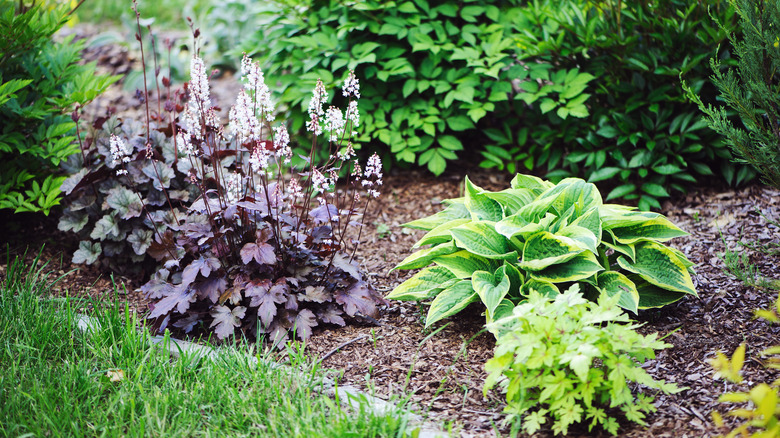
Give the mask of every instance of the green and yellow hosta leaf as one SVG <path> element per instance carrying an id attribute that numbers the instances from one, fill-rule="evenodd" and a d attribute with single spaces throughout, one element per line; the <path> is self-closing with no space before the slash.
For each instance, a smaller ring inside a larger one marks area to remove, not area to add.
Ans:
<path id="1" fill-rule="evenodd" d="M 459 250 L 453 241 L 437 245 L 431 248 L 420 250 L 407 257 L 393 269 L 402 269 L 400 270 L 416 269 L 424 267 L 430 264 L 435 258 L 440 256 L 454 253 Z"/>
<path id="2" fill-rule="evenodd" d="M 688 233 L 680 229 L 664 217 L 660 215 L 652 219 L 639 223 L 635 223 L 623 226 L 614 226 L 608 229 L 618 242 L 625 244 L 631 244 L 642 240 L 651 239 L 664 242 L 676 237 L 686 236 Z"/>
<path id="3" fill-rule="evenodd" d="M 651 284 L 638 275 L 629 275 L 628 277 L 636 286 L 639 296 L 638 309 L 659 308 L 678 301 L 688 294 L 686 293 L 671 291 Z"/>
<path id="4" fill-rule="evenodd" d="M 630 279 L 620 272 L 612 271 L 597 274 L 597 286 L 599 290 L 605 293 L 609 296 L 619 295 L 618 305 L 623 308 L 636 314 L 639 305 L 640 297 L 635 285 Z"/>
<path id="5" fill-rule="evenodd" d="M 473 289 L 470 280 L 461 280 L 461 281 L 441 291 L 432 302 L 427 314 L 426 321 L 426 328 L 438 321 L 458 313 L 471 303 L 479 299 L 477 294 Z"/>
<path id="6" fill-rule="evenodd" d="M 612 249 L 617 252 L 627 256 L 632 260 L 634 260 L 636 256 L 635 245 L 623 244 L 615 241 L 610 231 L 607 231 L 603 237 L 602 244 L 606 247 Z"/>
<path id="7" fill-rule="evenodd" d="M 597 254 L 600 241 L 594 233 L 589 229 L 578 225 L 570 224 L 559 230 L 555 234 L 559 236 L 567 237 L 577 242 L 582 246 L 592 252 Z"/>
<path id="8" fill-rule="evenodd" d="M 493 273 L 485 271 L 478 271 L 474 273 L 471 280 L 473 288 L 477 293 L 487 309 L 488 322 L 492 320 L 496 309 L 501 302 L 506 296 L 510 288 L 510 280 L 506 273 L 506 266 L 501 266 Z"/>
<path id="9" fill-rule="evenodd" d="M 557 220 L 556 216 L 549 214 L 537 221 L 530 221 L 518 214 L 504 218 L 495 224 L 495 228 L 498 233 L 509 239 L 513 237 L 518 237 L 521 241 L 525 241 L 528 237 L 540 231 L 549 231 L 552 224 Z"/>
<path id="10" fill-rule="evenodd" d="M 576 255 L 568 261 L 552 265 L 540 271 L 529 271 L 527 275 L 537 280 L 558 283 L 584 280 L 593 276 L 604 269 L 592 252 L 588 251 L 584 251 Z"/>
<path id="11" fill-rule="evenodd" d="M 402 225 L 404 227 L 424 230 L 429 231 L 443 224 L 453 220 L 472 217 L 470 213 L 463 202 L 452 202 L 447 208 L 433 215 L 406 223 Z"/>
<path id="12" fill-rule="evenodd" d="M 501 205 L 496 201 L 483 194 L 484 190 L 473 184 L 467 176 L 465 179 L 465 205 L 468 209 L 470 213 L 470 217 L 475 221 L 488 221 L 497 222 L 503 218 L 503 211 Z"/>
<path id="13" fill-rule="evenodd" d="M 396 287 L 386 298 L 388 299 L 414 301 L 424 300 L 432 298 L 441 290 L 449 286 L 448 282 L 457 278 L 446 268 L 438 266 L 432 266 L 422 270 Z"/>
<path id="14" fill-rule="evenodd" d="M 520 296 L 519 293 L 525 280 L 522 272 L 515 265 L 516 261 L 512 262 L 504 261 L 505 272 L 508 277 L 510 281 L 510 285 L 509 294 L 514 297 Z"/>
<path id="15" fill-rule="evenodd" d="M 545 281 L 532 278 L 529 278 L 523 286 L 521 291 L 521 295 L 528 296 L 532 290 L 542 295 L 550 298 L 554 298 L 561 293 L 556 285 L 548 281 Z"/>
<path id="16" fill-rule="evenodd" d="M 598 208 L 592 208 L 573 220 L 570 224 L 586 228 L 591 231 L 599 242 L 602 240 L 602 231 L 601 220 Z"/>
<path id="17" fill-rule="evenodd" d="M 636 245 L 636 261 L 632 263 L 621 256 L 617 260 L 618 264 L 627 271 L 637 274 L 650 283 L 662 288 L 674 291 L 696 295 L 695 287 L 686 266 L 673 251 L 661 244 L 650 241 L 644 241 Z"/>
<path id="18" fill-rule="evenodd" d="M 444 267 L 451 271 L 456 277 L 464 279 L 471 278 L 474 272 L 481 270 L 493 272 L 500 265 L 500 261 L 488 259 L 471 253 L 468 251 L 462 250 L 451 254 L 436 257 L 433 262 L 440 266 Z"/>
<path id="19" fill-rule="evenodd" d="M 641 211 L 635 211 L 635 208 L 620 205 L 610 204 L 599 206 L 599 212 L 601 219 L 602 228 L 606 230 L 618 227 L 623 227 L 637 225 L 660 216 L 658 213 Z"/>
<path id="20" fill-rule="evenodd" d="M 555 235 L 546 231 L 541 231 L 529 237 L 523 249 L 522 259 L 519 265 L 522 269 L 536 271 L 541 270 L 551 265 L 566 262 L 585 250 L 580 244 L 569 238 Z"/>
<path id="21" fill-rule="evenodd" d="M 541 217 L 544 212 L 552 212 L 559 216 L 566 212 L 573 206 L 575 207 L 574 215 L 578 216 L 592 208 L 602 205 L 602 198 L 595 185 L 578 178 L 566 178 L 540 195 L 534 202 L 521 209 L 520 213 L 527 217 Z"/>
<path id="22" fill-rule="evenodd" d="M 449 230 L 457 246 L 472 253 L 486 258 L 505 259 L 517 258 L 517 253 L 512 250 L 507 239 L 499 233 L 495 231 L 495 224 L 488 222 L 469 222 Z"/>
<path id="23" fill-rule="evenodd" d="M 541 178 L 531 175 L 517 174 L 512 180 L 510 184 L 511 188 L 516 189 L 531 189 L 536 195 L 540 194 L 549 188 L 554 186 L 554 184 L 548 181 L 542 180 Z"/>
<path id="24" fill-rule="evenodd" d="M 417 248 L 424 245 L 435 245 L 453 240 L 450 230 L 455 227 L 471 222 L 471 218 L 463 218 L 459 219 L 455 219 L 444 223 L 434 228 L 424 235 L 412 248 Z"/>
<path id="25" fill-rule="evenodd" d="M 532 202 L 536 197 L 532 190 L 528 189 L 507 189 L 500 192 L 485 192 L 484 195 L 500 204 L 503 210 L 503 216 L 506 217 L 514 214 L 524 206 Z"/>

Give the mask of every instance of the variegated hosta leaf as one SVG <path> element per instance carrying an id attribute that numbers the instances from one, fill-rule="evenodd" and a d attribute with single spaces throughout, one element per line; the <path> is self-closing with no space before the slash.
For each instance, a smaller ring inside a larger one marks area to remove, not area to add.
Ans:
<path id="1" fill-rule="evenodd" d="M 557 218 L 555 215 L 549 214 L 546 215 L 538 221 L 532 222 L 518 214 L 511 216 L 503 219 L 496 224 L 496 231 L 507 238 L 517 237 L 524 241 L 529 237 L 541 231 L 550 231 L 551 226 L 556 222 Z"/>
<path id="2" fill-rule="evenodd" d="M 597 274 L 597 288 L 609 296 L 620 295 L 618 303 L 619 306 L 636 314 L 639 304 L 640 297 L 635 284 L 627 277 L 620 272 L 612 271 Z"/>
<path id="3" fill-rule="evenodd" d="M 455 241 L 457 246 L 477 255 L 488 258 L 503 259 L 517 258 L 517 253 L 511 250 L 509 243 L 505 237 L 495 231 L 495 224 L 488 222 L 470 222 L 451 229 L 450 232 Z"/>
<path id="4" fill-rule="evenodd" d="M 457 280 L 454 274 L 446 268 L 439 266 L 432 266 L 422 270 L 395 288 L 386 298 L 389 299 L 415 301 L 423 300 L 432 298 L 441 290 L 449 286 L 448 282 L 452 280 Z"/>
<path id="5" fill-rule="evenodd" d="M 508 277 L 510 281 L 510 285 L 509 294 L 513 297 L 519 297 L 519 293 L 525 281 L 523 273 L 517 267 L 515 262 L 504 261 L 505 272 Z"/>
<path id="6" fill-rule="evenodd" d="M 680 229 L 664 217 L 660 216 L 640 222 L 635 222 L 625 225 L 620 225 L 614 224 L 608 229 L 618 242 L 625 244 L 631 244 L 643 240 L 651 239 L 664 242 L 676 237 L 686 236 L 688 233 Z"/>
<path id="7" fill-rule="evenodd" d="M 496 201 L 483 194 L 484 190 L 473 184 L 467 176 L 465 179 L 465 204 L 471 214 L 472 221 L 488 221 L 497 222 L 503 218 L 503 211 L 501 205 Z"/>
<path id="8" fill-rule="evenodd" d="M 512 180 L 510 184 L 511 188 L 516 189 L 528 189 L 533 191 L 537 196 L 549 188 L 553 187 L 555 185 L 548 181 L 542 180 L 541 178 L 531 175 L 517 174 Z"/>
<path id="9" fill-rule="evenodd" d="M 650 241 L 645 241 L 636 245 L 636 257 L 633 263 L 621 256 L 617 260 L 618 264 L 627 271 L 637 274 L 650 283 L 665 289 L 678 292 L 696 295 L 695 288 L 686 266 L 673 251 L 661 244 Z"/>
<path id="10" fill-rule="evenodd" d="M 521 291 L 521 295 L 528 296 L 532 290 L 542 295 L 550 298 L 554 298 L 561 293 L 556 285 L 548 281 L 545 281 L 532 278 L 529 278 L 523 286 Z"/>
<path id="11" fill-rule="evenodd" d="M 602 205 L 602 201 L 601 196 L 594 184 L 585 182 L 584 180 L 577 178 L 567 178 L 547 190 L 531 203 L 522 208 L 518 213 L 529 219 L 543 217 L 545 213 L 552 212 L 558 216 L 562 216 L 566 212 L 573 206 L 575 216 L 579 216 L 581 213 Z"/>
<path id="12" fill-rule="evenodd" d="M 424 235 L 419 241 L 414 244 L 413 248 L 417 248 L 424 245 L 437 245 L 452 240 L 452 235 L 450 230 L 455 227 L 471 222 L 471 218 L 463 218 L 461 219 L 456 219 L 442 224 L 434 228 Z"/>
<path id="13" fill-rule="evenodd" d="M 499 261 L 481 257 L 464 250 L 462 250 L 454 253 L 437 257 L 434 259 L 434 263 L 447 269 L 453 273 L 456 277 L 464 279 L 471 278 L 473 273 L 480 270 L 493 272 L 500 265 Z"/>
<path id="14" fill-rule="evenodd" d="M 671 291 L 654 285 L 646 281 L 638 275 L 633 274 L 628 276 L 631 281 L 635 283 L 639 296 L 638 309 L 659 308 L 678 301 L 684 297 L 687 293 Z"/>
<path id="15" fill-rule="evenodd" d="M 566 237 L 558 236 L 546 231 L 541 231 L 528 238 L 524 247 L 521 261 L 519 265 L 522 269 L 534 271 L 541 270 L 551 265 L 568 261 L 586 249 L 573 240 Z"/>
<path id="16" fill-rule="evenodd" d="M 494 314 L 497 307 L 506 296 L 510 288 L 510 280 L 506 273 L 506 266 L 501 266 L 493 273 L 485 271 L 478 271 L 473 274 L 471 282 L 473 288 L 477 293 L 487 309 L 487 318 L 488 322 L 494 320 Z"/>
<path id="17" fill-rule="evenodd" d="M 437 245 L 431 248 L 420 250 L 407 257 L 393 269 L 400 269 L 404 270 L 411 269 L 416 269 L 424 267 L 428 265 L 436 258 L 443 255 L 451 254 L 459 250 L 453 241 Z"/>
<path id="18" fill-rule="evenodd" d="M 588 251 L 584 251 L 576 255 L 566 262 L 551 265 L 539 271 L 529 271 L 529 276 L 534 279 L 556 283 L 578 281 L 586 279 L 591 277 L 597 273 L 604 270 L 594 254 Z"/>
<path id="19" fill-rule="evenodd" d="M 583 213 L 579 217 L 575 218 L 570 224 L 586 228 L 594 234 L 599 242 L 602 240 L 602 229 L 601 220 L 598 208 L 593 208 Z"/>
<path id="20" fill-rule="evenodd" d="M 500 192 L 485 192 L 484 195 L 491 199 L 497 201 L 502 208 L 504 217 L 512 215 L 519 211 L 524 206 L 532 202 L 537 196 L 531 189 L 507 189 Z"/>
<path id="21" fill-rule="evenodd" d="M 427 231 L 434 229 L 438 226 L 453 220 L 465 218 L 471 218 L 471 214 L 463 202 L 454 202 L 442 211 L 430 216 L 403 224 L 402 226 L 410 228 L 426 230 Z"/>
<path id="22" fill-rule="evenodd" d="M 459 312 L 471 303 L 478 300 L 478 294 L 474 291 L 470 280 L 461 280 L 461 281 L 441 291 L 432 302 L 427 314 L 426 321 L 426 328 L 438 321 L 455 314 Z"/>
<path id="23" fill-rule="evenodd" d="M 636 256 L 635 245 L 623 244 L 615 241 L 613 236 L 608 230 L 603 237 L 602 244 L 606 247 L 611 249 L 630 258 L 632 260 L 634 260 Z"/>
<path id="24" fill-rule="evenodd" d="M 577 225 L 571 224 L 559 230 L 555 234 L 559 236 L 567 237 L 575 241 L 593 253 L 597 253 L 600 241 L 594 233 L 590 229 Z"/>

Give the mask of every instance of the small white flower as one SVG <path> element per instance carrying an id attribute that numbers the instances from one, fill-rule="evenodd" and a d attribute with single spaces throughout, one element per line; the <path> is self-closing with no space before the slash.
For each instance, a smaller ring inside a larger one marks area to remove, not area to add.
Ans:
<path id="1" fill-rule="evenodd" d="M 196 155 L 195 149 L 191 142 L 190 136 L 187 133 L 186 135 L 180 132 L 176 135 L 176 141 L 177 147 L 189 156 Z"/>
<path id="2" fill-rule="evenodd" d="M 327 177 L 321 173 L 318 169 L 314 168 L 312 171 L 311 177 L 314 188 L 316 190 L 323 193 L 328 192 L 330 188 L 330 185 Z"/>
<path id="3" fill-rule="evenodd" d="M 270 153 L 259 143 L 257 143 L 254 148 L 249 159 L 249 162 L 254 172 L 267 169 L 270 156 Z"/>
<path id="4" fill-rule="evenodd" d="M 128 145 L 119 137 L 113 134 L 112 134 L 109 141 L 110 151 L 112 158 L 112 166 L 115 166 L 121 163 L 127 163 L 131 161 L 129 157 L 132 151 Z M 118 173 L 119 174 L 126 174 L 126 172 Z"/>
<path id="5" fill-rule="evenodd" d="M 350 71 L 344 83 L 342 92 L 344 97 L 354 96 L 356 98 L 360 99 L 359 86 L 359 81 L 356 77 L 354 71 Z"/>
<path id="6" fill-rule="evenodd" d="M 337 158 L 342 161 L 346 161 L 350 159 L 355 156 L 355 151 L 353 146 L 351 142 L 348 142 L 346 149 L 342 152 L 341 151 L 337 153 Z"/>
<path id="7" fill-rule="evenodd" d="M 242 180 L 241 176 L 237 173 L 230 173 L 227 177 L 227 182 L 225 190 L 226 192 L 226 199 L 227 203 L 231 205 L 237 203 L 240 199 L 242 195 L 242 186 L 241 182 Z"/>
<path id="8" fill-rule="evenodd" d="M 331 105 L 327 111 L 325 118 L 324 129 L 330 132 L 329 141 L 334 142 L 339 141 L 339 137 L 343 135 L 345 122 L 341 110 Z"/>
<path id="9" fill-rule="evenodd" d="M 284 163 L 287 164 L 289 163 L 292 156 L 292 151 L 289 145 L 290 141 L 290 137 L 285 125 L 281 125 L 274 128 L 274 146 L 277 157 L 284 157 Z"/>
<path id="10" fill-rule="evenodd" d="M 314 133 L 315 137 L 322 133 L 322 128 L 319 123 L 320 117 L 324 115 L 323 105 L 328 100 L 328 95 L 321 80 L 319 78 L 313 91 L 313 95 L 308 108 L 308 112 L 310 120 L 307 124 L 307 130 Z"/>
<path id="11" fill-rule="evenodd" d="M 262 128 L 261 124 L 255 116 L 253 108 L 253 103 L 250 96 L 242 89 L 237 96 L 236 103 L 231 109 L 229 113 L 229 128 L 232 133 L 244 141 L 259 141 Z"/>
<path id="12" fill-rule="evenodd" d="M 254 93 L 256 105 L 259 110 L 264 116 L 267 121 L 273 121 L 275 117 L 274 112 L 274 107 L 271 100 L 270 91 L 264 80 L 264 75 L 260 67 L 259 62 L 254 62 L 245 53 L 241 65 L 241 74 L 245 76 L 241 79 L 244 81 L 246 89 Z"/>
<path id="13" fill-rule="evenodd" d="M 362 182 L 363 186 L 368 188 L 367 192 L 369 196 L 376 198 L 379 196 L 378 186 L 382 186 L 382 170 L 381 159 L 375 152 L 369 159 L 364 174 L 364 178 Z"/>
<path id="14" fill-rule="evenodd" d="M 351 127 L 354 128 L 359 126 L 360 121 L 360 117 L 357 104 L 357 101 L 354 100 L 349 102 L 349 103 L 346 115 L 346 120 L 352 123 Z"/>
<path id="15" fill-rule="evenodd" d="M 298 180 L 294 178 L 293 178 L 288 185 L 287 189 L 290 194 L 295 198 L 302 197 L 303 193 L 302 188 Z"/>
<path id="16" fill-rule="evenodd" d="M 194 56 L 191 60 L 191 68 L 190 73 L 191 77 L 190 84 L 190 93 L 205 107 L 210 101 L 210 95 L 208 79 L 205 68 L 205 65 L 203 61 L 200 57 Z"/>

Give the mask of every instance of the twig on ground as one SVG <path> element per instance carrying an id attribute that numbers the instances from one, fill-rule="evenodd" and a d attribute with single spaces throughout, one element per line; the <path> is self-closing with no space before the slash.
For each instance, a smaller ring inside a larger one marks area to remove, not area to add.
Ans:
<path id="1" fill-rule="evenodd" d="M 327 353 L 319 359 L 320 364 L 321 363 L 341 349 L 353 343 L 366 338 L 370 335 L 364 334 L 343 343 Z"/>

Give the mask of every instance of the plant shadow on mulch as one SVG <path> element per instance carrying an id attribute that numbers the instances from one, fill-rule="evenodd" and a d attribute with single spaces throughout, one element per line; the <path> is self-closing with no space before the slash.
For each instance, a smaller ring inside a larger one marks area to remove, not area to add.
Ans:
<path id="1" fill-rule="evenodd" d="M 662 213 L 692 235 L 670 242 L 696 264 L 695 282 L 700 298 L 691 297 L 659 310 L 641 311 L 636 319 L 645 323 L 642 332 L 657 332 L 674 346 L 658 353 L 658 357 L 643 365 L 652 376 L 689 388 L 677 395 L 656 395 L 657 412 L 647 417 L 648 427 L 623 423 L 619 435 L 630 437 L 686 437 L 713 436 L 719 433 L 709 418 L 713 409 L 726 410 L 716 402 L 721 393 L 775 380 L 779 375 L 766 369 L 760 361 L 760 350 L 778 343 L 779 328 L 753 318 L 753 309 L 770 307 L 777 295 L 745 286 L 722 271 L 723 263 L 718 256 L 725 244 L 734 249 L 740 239 L 776 243 L 780 230 L 768 224 L 755 208 L 771 219 L 780 219 L 779 206 L 772 203 L 780 198 L 780 192 L 758 185 L 734 190 L 726 188 L 698 188 L 664 203 Z M 313 358 L 322 358 L 322 367 L 337 370 L 340 383 L 367 387 L 379 396 L 408 395 L 415 407 L 459 436 L 492 436 L 509 432 L 501 423 L 502 395 L 493 391 L 483 398 L 484 364 L 492 355 L 494 337 L 482 330 L 484 319 L 479 305 L 473 305 L 458 315 L 424 330 L 425 305 L 393 302 L 381 312 L 379 324 L 354 324 L 338 330 L 317 330 L 304 348 Z M 369 212 L 359 253 L 361 264 L 376 289 L 385 294 L 414 273 L 390 270 L 406 256 L 423 232 L 399 227 L 402 223 L 434 213 L 442 208 L 441 200 L 461 196 L 464 171 L 451 171 L 438 178 L 420 171 L 398 170 L 386 176 L 383 195 Z M 111 275 L 96 267 L 71 266 L 70 258 L 78 243 L 74 238 L 57 230 L 56 211 L 49 217 L 0 211 L 3 232 L 0 243 L 12 257 L 27 250 L 30 259 L 44 243 L 43 258 L 58 276 L 77 268 L 58 284 L 54 293 L 114 300 Z M 742 342 L 749 344 L 742 387 L 714 380 L 707 361 L 718 349 L 730 354 Z M 472 168 L 467 173 L 476 184 L 494 191 L 508 186 L 511 176 Z M 114 276 L 112 281 L 127 286 L 118 298 L 128 300 L 135 311 L 145 313 L 147 301 L 136 289 L 139 279 Z M 777 260 L 748 252 L 762 274 L 777 277 Z M 583 429 L 572 431 L 571 436 L 600 436 Z M 2 260 L 0 278 L 6 269 Z"/>

